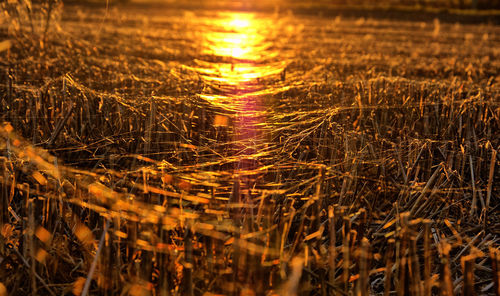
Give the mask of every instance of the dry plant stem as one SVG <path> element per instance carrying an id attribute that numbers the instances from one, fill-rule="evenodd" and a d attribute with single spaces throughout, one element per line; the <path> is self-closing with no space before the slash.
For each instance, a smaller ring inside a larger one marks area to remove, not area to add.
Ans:
<path id="1" fill-rule="evenodd" d="M 430 240 L 430 233 L 431 221 L 427 220 L 424 223 L 424 275 L 423 282 L 424 288 L 423 296 L 431 296 L 431 290 L 433 285 L 431 276 L 432 260 L 432 254 Z"/>
<path id="2" fill-rule="evenodd" d="M 476 256 L 474 254 L 470 254 L 472 255 L 465 256 L 461 258 L 461 263 L 463 270 L 464 274 L 463 295 L 469 295 L 473 296 L 476 295 L 474 288 L 474 268 Z"/>
<path id="3" fill-rule="evenodd" d="M 190 296 L 194 295 L 193 284 L 193 279 L 192 275 L 194 266 L 193 265 L 193 251 L 192 238 L 192 234 L 190 229 L 186 229 L 184 240 L 185 248 L 185 260 L 187 264 L 184 269 L 184 291 L 185 295 L 189 295 Z M 238 273 L 237 269 L 235 272 Z"/>
<path id="4" fill-rule="evenodd" d="M 59 135 L 63 128 L 66 123 L 70 117 L 72 113 L 75 106 L 75 104 L 71 103 L 69 110 L 66 113 L 61 121 L 60 120 L 49 140 L 48 143 L 49 146 L 53 145 L 55 141 Z"/>
<path id="5" fill-rule="evenodd" d="M 43 39 L 44 46 L 46 46 L 47 40 L 47 34 L 49 30 L 51 17 L 52 17 L 53 9 L 56 0 L 49 0 L 48 3 L 48 8 L 46 13 L 45 28 L 44 26 L 43 37 L 42 41 Z"/>
<path id="6" fill-rule="evenodd" d="M 356 295 L 365 296 L 369 295 L 368 291 L 369 269 L 368 265 L 369 257 L 369 249 L 370 245 L 367 238 L 363 237 L 361 241 L 361 246 L 359 260 L 360 264 L 359 265 L 359 277 L 357 287 Z"/>
<path id="7" fill-rule="evenodd" d="M 470 215 L 473 216 L 475 215 L 477 205 L 477 193 L 475 181 L 474 171 L 472 157 L 473 156 L 469 155 L 469 161 L 471 177 L 472 180 L 471 180 L 473 191 L 473 195 L 470 212 Z"/>
<path id="8" fill-rule="evenodd" d="M 157 110 L 156 104 L 154 100 L 152 100 L 150 104 L 150 111 L 147 129 L 146 133 L 145 154 L 147 155 L 150 151 L 152 139 L 152 132 L 154 123 L 153 121 L 156 116 L 156 108 Z"/>
<path id="9" fill-rule="evenodd" d="M 484 233 L 483 231 L 480 231 L 475 237 L 470 240 L 468 237 L 467 240 L 469 240 L 466 246 L 455 256 L 453 260 L 454 262 L 458 262 L 459 258 L 461 258 L 464 253 L 472 247 L 473 247 L 476 240 L 481 237 Z"/>
<path id="10" fill-rule="evenodd" d="M 447 242 L 441 242 L 440 246 L 439 244 L 441 259 L 440 282 L 440 296 L 453 296 L 453 284 L 450 267 L 450 259 L 449 254 L 451 247 Z"/>
<path id="11" fill-rule="evenodd" d="M 294 257 L 291 261 L 291 265 L 292 269 L 291 274 L 287 283 L 286 288 L 286 293 L 284 294 L 294 296 L 298 295 L 298 288 L 300 279 L 302 275 L 302 273 L 304 266 L 304 259 L 300 257 Z"/>
<path id="12" fill-rule="evenodd" d="M 421 193 L 415 201 L 410 211 L 410 216 L 414 216 L 413 215 L 415 212 L 421 201 L 424 197 L 428 191 L 431 185 L 433 184 L 434 180 L 439 174 L 441 170 L 441 165 L 439 165 L 439 167 L 435 169 L 434 173 L 432 175 L 427 182 Z"/>
<path id="13" fill-rule="evenodd" d="M 330 230 L 330 235 L 329 258 L 329 268 L 330 266 L 329 275 L 329 283 L 335 284 L 336 259 L 336 241 L 335 218 L 335 210 L 336 210 L 335 206 L 329 206 L 328 211 L 329 222 Z"/>
<path id="14" fill-rule="evenodd" d="M 106 220 L 105 226 L 99 242 L 98 248 L 95 255 L 91 266 L 85 283 L 81 294 L 82 296 L 86 296 L 88 294 L 94 273 L 97 266 L 97 263 L 104 244 L 105 238 L 106 235 L 109 228 L 110 223 L 109 220 Z"/>
<path id="15" fill-rule="evenodd" d="M 49 287 L 46 283 L 43 278 L 42 278 L 36 273 L 35 272 L 35 276 L 49 293 L 50 295 L 54 296 L 56 295 Z M 29 269 L 31 269 L 31 267 L 30 265 L 18 250 L 14 248 L 15 253 L 17 254 L 22 261 L 25 266 Z"/>
<path id="16" fill-rule="evenodd" d="M 499 248 L 491 247 L 489 248 L 490 254 L 490 258 L 492 262 L 492 272 L 491 274 L 493 279 L 494 285 L 494 287 L 496 295 L 500 295 L 500 250 L 497 249 Z"/>
<path id="17" fill-rule="evenodd" d="M 420 267 L 419 260 L 417 252 L 418 252 L 417 247 L 417 239 L 413 234 L 410 238 L 410 255 L 411 255 L 409 267 L 410 272 L 408 273 L 411 277 L 410 281 L 411 287 L 411 292 L 415 295 L 422 295 L 423 289 L 423 284 L 421 280 L 420 271 Z"/>
<path id="18" fill-rule="evenodd" d="M 398 270 L 398 279 L 396 287 L 396 291 L 398 296 L 403 296 L 409 293 L 409 260 L 408 256 L 410 231 L 408 226 L 409 220 L 409 212 L 400 213 L 399 220 L 401 227 L 399 235 L 399 249 L 396 255 L 399 259 Z"/>
<path id="19" fill-rule="evenodd" d="M 26 189 L 25 194 L 25 198 L 27 199 L 28 205 L 27 209 L 29 214 L 28 219 L 28 246 L 30 254 L 31 260 L 31 270 L 32 276 L 31 280 L 32 290 L 32 295 L 36 295 L 37 291 L 36 278 L 35 276 L 36 272 L 35 246 L 33 237 L 35 232 L 35 228 L 34 205 L 34 201 L 30 198 L 29 193 L 29 185 L 24 184 Z"/>
<path id="20" fill-rule="evenodd" d="M 343 292 L 346 293 L 348 292 L 349 284 L 349 277 L 350 271 L 349 273 L 350 261 L 350 233 L 351 235 L 350 226 L 350 219 L 346 217 L 343 217 L 343 238 L 342 247 L 343 273 L 342 277 L 343 287 Z"/>
<path id="21" fill-rule="evenodd" d="M 385 254 L 386 258 L 386 265 L 384 273 L 384 296 L 389 296 L 391 292 L 392 284 L 393 262 L 392 258 L 394 255 L 393 256 L 394 250 L 395 240 L 391 238 L 391 239 L 388 240 L 388 244 L 387 251 Z"/>
<path id="22" fill-rule="evenodd" d="M 486 210 L 489 211 L 489 207 L 492 193 L 493 179 L 496 161 L 497 155 L 497 150 L 493 148 L 492 152 L 490 164 L 489 175 L 488 180 L 487 191 L 486 206 Z"/>

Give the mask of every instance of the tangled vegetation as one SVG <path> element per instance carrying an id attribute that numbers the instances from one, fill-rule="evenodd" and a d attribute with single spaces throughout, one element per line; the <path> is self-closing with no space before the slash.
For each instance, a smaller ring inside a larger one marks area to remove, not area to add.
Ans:
<path id="1" fill-rule="evenodd" d="M 452 295 L 499 295 L 500 163 L 500 28 L 495 24 L 405 20 L 363 17 L 319 17 L 277 9 L 270 13 L 170 9 L 165 5 L 103 9 L 95 6 L 65 5 L 55 0 L 36 5 L 21 0 L 2 2 L 0 21 L 0 166 L 0 295 L 267 295 Z"/>

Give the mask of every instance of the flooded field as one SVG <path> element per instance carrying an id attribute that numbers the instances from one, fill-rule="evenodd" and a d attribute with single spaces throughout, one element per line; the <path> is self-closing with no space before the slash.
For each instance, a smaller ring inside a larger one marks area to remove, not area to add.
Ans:
<path id="1" fill-rule="evenodd" d="M 488 17 L 435 14 L 418 11 L 378 16 L 374 11 L 308 8 L 282 1 L 266 7 L 235 1 L 209 6 L 165 4 L 79 5 L 28 7 L 21 1 L 2 3 L 0 42 L 0 165 L 0 295 L 119 295 L 456 295 L 494 295 L 499 293 L 499 242 L 500 52 L 500 27 Z"/>

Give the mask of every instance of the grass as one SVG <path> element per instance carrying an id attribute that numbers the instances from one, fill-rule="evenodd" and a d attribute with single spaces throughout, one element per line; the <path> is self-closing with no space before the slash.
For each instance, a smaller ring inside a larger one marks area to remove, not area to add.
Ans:
<path id="1" fill-rule="evenodd" d="M 490 24 L 454 24 L 367 18 L 316 18 L 279 13 L 264 16 L 260 31 L 272 45 L 260 47 L 262 56 L 248 70 L 260 75 L 247 81 L 224 72 L 227 65 L 233 74 L 245 62 L 203 51 L 203 37 L 216 28 L 214 13 L 194 10 L 190 12 L 112 9 L 105 13 L 97 7 L 73 6 L 62 7 L 34 6 L 29 10 L 18 1 L 14 10 L 4 10 L 0 39 L 10 41 L 1 45 L 0 124 L 0 185 L 0 295 L 48 295 L 72 294 L 133 295 L 309 295 L 354 294 L 413 295 L 498 294 L 499 164 L 500 131 L 498 26 Z"/>

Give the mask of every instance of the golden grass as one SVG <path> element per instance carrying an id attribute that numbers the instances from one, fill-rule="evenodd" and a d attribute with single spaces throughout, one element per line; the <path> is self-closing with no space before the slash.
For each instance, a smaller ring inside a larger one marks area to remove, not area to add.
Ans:
<path id="1" fill-rule="evenodd" d="M 415 295 L 496 294 L 498 290 L 499 165 L 500 129 L 497 26 L 436 23 L 422 24 L 386 20 L 346 19 L 298 19 L 292 16 L 275 15 L 276 30 L 287 28 L 289 35 L 271 35 L 276 48 L 264 48 L 262 69 L 280 59 L 286 62 L 283 72 L 262 77 L 257 83 L 240 86 L 239 92 L 221 82 L 202 78 L 208 64 L 235 63 L 217 55 L 200 56 L 196 38 L 208 16 L 152 16 L 147 22 L 140 13 L 111 11 L 105 22 L 93 9 L 68 7 L 68 19 L 36 35 L 28 24 L 1 31 L 1 38 L 12 42 L 0 55 L 9 62 L 0 64 L 4 79 L 0 86 L 0 164 L 4 170 L 0 178 L 0 295 L 51 294 L 214 295 L 306 295 L 356 294 Z M 203 66 L 195 58 L 209 60 Z"/>

